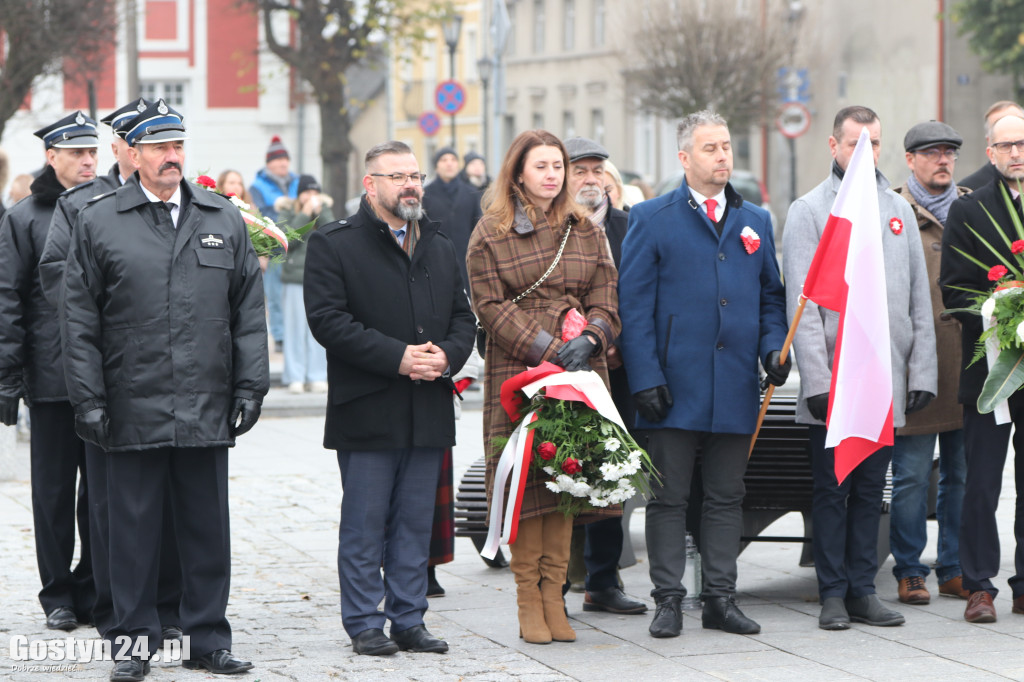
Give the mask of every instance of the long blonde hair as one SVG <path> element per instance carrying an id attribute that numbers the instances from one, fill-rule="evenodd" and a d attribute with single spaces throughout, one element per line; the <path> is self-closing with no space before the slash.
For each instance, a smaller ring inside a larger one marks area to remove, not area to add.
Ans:
<path id="1" fill-rule="evenodd" d="M 526 157 L 531 150 L 539 146 L 550 146 L 558 148 L 562 155 L 563 167 L 568 173 L 569 163 L 567 151 L 559 138 L 547 131 L 538 129 L 521 132 L 513 141 L 504 159 L 498 176 L 485 193 L 483 201 L 484 220 L 500 233 L 504 233 L 511 229 L 515 216 L 516 200 L 521 201 L 527 210 L 527 215 L 540 211 L 531 205 L 516 180 L 524 169 Z M 558 194 L 554 199 L 547 214 L 549 225 L 556 229 L 562 226 L 571 215 L 575 217 L 576 209 L 575 201 L 569 195 L 566 178 Z"/>

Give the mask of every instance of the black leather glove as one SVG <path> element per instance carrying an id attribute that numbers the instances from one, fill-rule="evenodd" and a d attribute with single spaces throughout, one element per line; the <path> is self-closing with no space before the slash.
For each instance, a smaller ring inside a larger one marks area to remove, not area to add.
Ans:
<path id="1" fill-rule="evenodd" d="M 667 385 L 662 385 L 643 390 L 634 395 L 637 410 L 642 418 L 649 422 L 659 422 L 665 419 L 669 410 L 674 404 L 671 394 Z"/>
<path id="2" fill-rule="evenodd" d="M 14 426 L 17 422 L 19 402 L 24 392 L 24 387 L 20 376 L 12 375 L 4 378 L 0 383 L 0 422 L 8 426 Z"/>
<path id="3" fill-rule="evenodd" d="M 233 403 L 232 408 L 230 413 L 229 422 L 232 437 L 236 437 L 245 433 L 251 429 L 258 420 L 261 410 L 261 403 L 247 398 L 235 397 Z"/>
<path id="4" fill-rule="evenodd" d="M 592 369 L 589 364 L 589 358 L 597 351 L 598 347 L 590 338 L 582 334 L 562 345 L 557 352 L 555 363 L 569 371 L 588 370 Z"/>
<path id="5" fill-rule="evenodd" d="M 829 393 L 812 396 L 807 398 L 807 406 L 811 416 L 820 421 L 825 422 L 827 419 L 829 399 Z"/>
<path id="6" fill-rule="evenodd" d="M 761 384 L 761 389 L 765 390 L 769 384 L 776 386 L 782 386 L 786 382 L 792 366 L 792 356 L 788 355 L 784 364 L 779 364 L 779 359 L 781 355 L 781 351 L 771 351 L 768 355 L 767 360 L 767 364 L 764 368 L 766 373 L 766 377 Z"/>
<path id="7" fill-rule="evenodd" d="M 924 409 L 931 401 L 935 396 L 928 391 L 909 391 L 907 396 L 905 414 L 909 414 Z"/>
<path id="8" fill-rule="evenodd" d="M 105 450 L 110 446 L 109 430 L 109 420 L 104 407 L 97 407 L 75 417 L 75 431 L 84 440 L 94 444 Z"/>

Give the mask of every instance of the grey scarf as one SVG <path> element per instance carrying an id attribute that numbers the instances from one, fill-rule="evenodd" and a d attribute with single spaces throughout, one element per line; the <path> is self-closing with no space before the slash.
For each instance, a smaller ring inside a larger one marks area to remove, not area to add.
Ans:
<path id="1" fill-rule="evenodd" d="M 908 179 L 907 186 L 910 193 L 920 206 L 929 211 L 943 225 L 945 224 L 951 204 L 958 196 L 958 191 L 955 183 L 951 183 L 944 193 L 937 195 L 933 195 L 911 174 Z"/>

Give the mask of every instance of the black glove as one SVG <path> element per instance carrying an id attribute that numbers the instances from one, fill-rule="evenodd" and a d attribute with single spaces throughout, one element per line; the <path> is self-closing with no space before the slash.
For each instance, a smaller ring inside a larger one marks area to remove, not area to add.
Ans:
<path id="1" fill-rule="evenodd" d="M 829 393 L 812 396 L 807 398 L 807 407 L 812 417 L 824 423 L 827 419 L 829 399 Z"/>
<path id="2" fill-rule="evenodd" d="M 589 359 L 598 349 L 597 345 L 586 335 L 582 334 L 562 345 L 557 352 L 555 363 L 569 371 L 590 370 Z"/>
<path id="3" fill-rule="evenodd" d="M 905 414 L 909 414 L 924 409 L 931 401 L 935 396 L 928 391 L 909 391 L 907 396 Z"/>
<path id="4" fill-rule="evenodd" d="M 232 408 L 230 413 L 229 422 L 232 437 L 236 437 L 245 433 L 251 429 L 258 420 L 261 410 L 261 404 L 257 401 L 245 398 L 235 397 L 233 403 Z"/>
<path id="5" fill-rule="evenodd" d="M 771 351 L 768 355 L 767 360 L 767 364 L 764 368 L 766 373 L 766 377 L 761 384 L 761 389 L 765 390 L 769 384 L 776 386 L 782 386 L 786 381 L 792 366 L 792 356 L 788 355 L 784 364 L 779 364 L 779 359 L 781 355 L 781 351 Z"/>
<path id="6" fill-rule="evenodd" d="M 649 422 L 659 422 L 665 419 L 668 413 L 668 409 L 673 406 L 673 399 L 667 385 L 661 385 L 656 387 L 643 390 L 634 395 L 637 410 L 642 418 Z"/>
<path id="7" fill-rule="evenodd" d="M 104 407 L 97 407 L 75 417 L 75 431 L 83 440 L 95 444 L 105 451 L 109 446 L 110 442 L 109 435 L 109 420 Z"/>
<path id="8" fill-rule="evenodd" d="M 0 422 L 8 426 L 14 426 L 17 422 L 19 402 L 24 391 L 24 387 L 20 376 L 6 376 L 0 383 Z"/>

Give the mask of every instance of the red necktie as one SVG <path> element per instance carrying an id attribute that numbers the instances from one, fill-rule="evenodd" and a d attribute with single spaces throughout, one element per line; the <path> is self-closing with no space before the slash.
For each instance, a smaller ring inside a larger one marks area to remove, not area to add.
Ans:
<path id="1" fill-rule="evenodd" d="M 717 222 L 715 215 L 717 204 L 716 200 L 710 198 L 705 200 L 706 211 L 709 218 L 713 223 Z"/>

